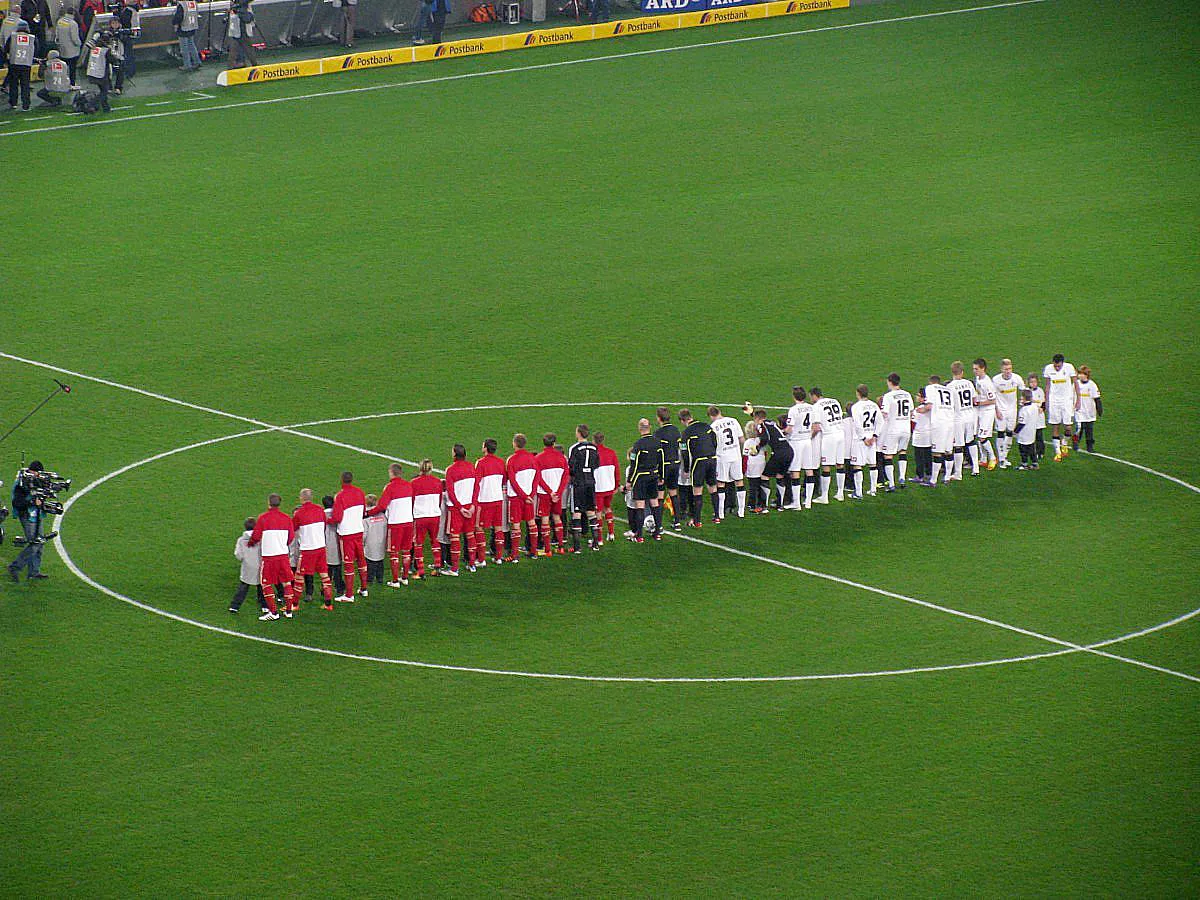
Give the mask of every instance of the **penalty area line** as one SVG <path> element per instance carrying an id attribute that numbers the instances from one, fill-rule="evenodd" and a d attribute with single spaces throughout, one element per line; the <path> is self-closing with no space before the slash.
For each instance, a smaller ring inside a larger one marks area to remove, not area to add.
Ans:
<path id="1" fill-rule="evenodd" d="M 927 19 L 1044 3 L 1050 0 L 1010 0 L 999 3 L 810 28 L 679 45 L 497 69 L 324 91 L 318 91 L 283 97 L 276 97 L 126 116 L 110 119 L 101 119 L 0 133 L 0 138 L 94 127 L 246 107 L 285 103 L 408 87 L 454 82 L 469 79 L 552 69 L 576 65 L 731 45 Z"/>

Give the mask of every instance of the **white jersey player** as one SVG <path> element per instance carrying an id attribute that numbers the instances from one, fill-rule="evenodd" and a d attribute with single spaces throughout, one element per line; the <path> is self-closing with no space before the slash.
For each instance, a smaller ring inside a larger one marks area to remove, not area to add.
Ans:
<path id="1" fill-rule="evenodd" d="M 820 477 L 821 493 L 813 502 L 824 504 L 829 503 L 829 490 L 832 471 L 836 470 L 837 491 L 836 500 L 844 500 L 845 473 L 843 465 L 845 443 L 842 406 L 835 398 L 824 398 L 820 388 L 815 387 L 809 392 L 813 409 L 812 433 L 815 439 L 819 434 L 822 473 Z"/>
<path id="2" fill-rule="evenodd" d="M 915 406 L 911 394 L 900 388 L 900 376 L 895 372 L 887 377 L 888 392 L 883 395 L 881 409 L 883 421 L 881 427 L 880 448 L 883 455 L 888 486 L 884 489 L 888 492 L 894 491 L 897 486 L 903 487 L 907 481 L 907 453 L 912 433 L 912 418 Z M 896 470 L 897 463 L 899 467 L 899 480 L 897 483 Z"/>
<path id="3" fill-rule="evenodd" d="M 1024 380 L 1014 372 L 1011 360 L 1006 358 L 1001 361 L 1001 372 L 992 379 L 996 394 L 997 432 L 999 464 L 1000 468 L 1009 468 L 1011 464 L 1008 458 L 1017 422 L 1017 417 L 1020 394 L 1026 387 Z"/>
<path id="4" fill-rule="evenodd" d="M 1003 414 L 997 403 L 997 393 L 993 380 L 988 374 L 986 360 L 978 357 L 973 363 L 974 382 L 977 394 L 976 410 L 977 414 L 977 438 L 984 463 L 988 470 L 994 470 L 998 463 L 998 456 L 993 441 L 993 434 L 1002 421 Z"/>
<path id="5" fill-rule="evenodd" d="M 1055 461 L 1061 461 L 1069 451 L 1074 415 L 1079 405 L 1079 395 L 1076 371 L 1072 364 L 1066 362 L 1062 353 L 1054 355 L 1052 363 L 1044 368 L 1043 377 L 1046 382 L 1048 420 L 1052 430 L 1052 439 L 1055 452 Z"/>
<path id="6" fill-rule="evenodd" d="M 800 505 L 799 484 L 804 484 L 803 503 L 805 509 L 810 508 L 816 484 L 816 472 L 820 465 L 820 434 L 813 435 L 812 425 L 814 407 L 808 402 L 806 390 L 801 386 L 795 386 L 792 392 L 794 403 L 788 413 L 788 439 L 793 451 L 793 460 L 790 474 L 795 490 L 793 504 L 788 508 L 797 509 Z"/>
<path id="7" fill-rule="evenodd" d="M 954 429 L 954 411 L 952 391 L 947 386 L 942 384 L 939 376 L 931 376 L 930 383 L 925 387 L 926 405 L 930 420 L 932 459 L 930 478 L 926 485 L 935 486 L 945 465 L 945 482 L 949 482 L 951 475 Z"/>
<path id="8" fill-rule="evenodd" d="M 878 439 L 879 429 L 882 424 L 880 407 L 868 397 L 869 389 L 867 385 L 862 384 L 857 387 L 857 399 L 852 406 L 850 419 L 852 426 L 851 464 L 853 468 L 853 488 L 852 499 L 862 499 L 863 479 L 863 467 L 869 468 L 869 496 L 876 496 L 878 484 L 878 470 L 875 464 L 878 450 Z"/>
<path id="9" fill-rule="evenodd" d="M 965 453 L 969 453 L 972 465 L 972 475 L 976 477 L 979 473 L 977 434 L 977 417 L 975 408 L 977 399 L 977 394 L 974 384 L 964 378 L 964 365 L 959 361 L 954 361 L 951 366 L 952 379 L 947 386 L 951 391 L 952 395 L 954 426 L 953 480 L 961 480 Z"/>
<path id="10" fill-rule="evenodd" d="M 718 407 L 711 405 L 708 409 L 711 428 L 717 437 L 716 465 L 719 512 L 718 518 L 725 518 L 726 487 L 731 483 L 736 486 L 737 514 L 741 519 L 745 517 L 746 494 L 743 478 L 743 426 L 737 419 L 723 415 Z"/>

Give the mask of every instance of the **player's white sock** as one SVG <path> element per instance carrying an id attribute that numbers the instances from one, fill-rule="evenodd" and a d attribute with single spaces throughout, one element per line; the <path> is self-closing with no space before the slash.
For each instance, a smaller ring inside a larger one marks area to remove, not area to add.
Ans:
<path id="1" fill-rule="evenodd" d="M 844 494 L 845 482 L 845 473 L 839 469 L 836 473 L 837 492 L 839 495 Z"/>
<path id="2" fill-rule="evenodd" d="M 906 477 L 908 461 L 906 457 L 902 457 L 898 460 L 899 472 L 899 477 L 901 481 L 907 481 Z"/>
<path id="3" fill-rule="evenodd" d="M 1052 440 L 1053 449 L 1057 456 L 1060 452 L 1060 439 L 1055 436 Z"/>
<path id="4" fill-rule="evenodd" d="M 964 450 L 954 450 L 953 457 L 951 476 L 956 476 L 961 477 L 963 469 L 964 459 Z"/>
<path id="5" fill-rule="evenodd" d="M 806 506 L 811 504 L 815 487 L 816 485 L 815 479 L 806 476 L 804 483 L 804 502 Z"/>
<path id="6" fill-rule="evenodd" d="M 936 484 L 942 469 L 942 464 L 941 460 L 935 459 L 932 465 L 932 470 L 931 483 Z"/>
<path id="7" fill-rule="evenodd" d="M 988 461 L 994 461 L 998 459 L 996 448 L 993 439 L 989 439 L 984 441 L 983 445 L 987 456 Z"/>
<path id="8" fill-rule="evenodd" d="M 853 473 L 853 489 L 855 495 L 862 495 L 862 469 L 855 469 Z"/>
<path id="9" fill-rule="evenodd" d="M 723 489 L 719 488 L 717 494 L 715 495 L 717 499 L 717 518 L 724 518 L 725 494 Z"/>
<path id="10" fill-rule="evenodd" d="M 979 474 L 979 448 L 977 443 L 971 443 L 967 448 L 970 456 L 973 474 Z"/>
<path id="11" fill-rule="evenodd" d="M 896 467 L 894 463 L 889 463 L 886 469 L 887 479 L 890 487 L 896 487 Z"/>
<path id="12" fill-rule="evenodd" d="M 737 492 L 737 513 L 739 517 L 745 517 L 745 512 L 747 495 L 747 491 L 744 489 L 739 489 Z"/>
<path id="13" fill-rule="evenodd" d="M 876 492 L 878 487 L 878 470 L 876 467 L 872 467 L 869 472 L 870 490 L 873 495 Z M 890 466 L 889 468 L 889 474 L 890 472 Z"/>
<path id="14" fill-rule="evenodd" d="M 826 499 L 828 499 L 830 489 L 831 477 L 829 474 L 822 473 L 820 477 L 821 491 L 821 496 Z"/>

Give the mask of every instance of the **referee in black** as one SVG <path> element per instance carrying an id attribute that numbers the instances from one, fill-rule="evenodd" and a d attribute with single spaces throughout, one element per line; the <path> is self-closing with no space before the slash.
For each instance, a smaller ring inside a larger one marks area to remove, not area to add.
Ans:
<path id="1" fill-rule="evenodd" d="M 653 436 L 660 441 L 663 450 L 664 468 L 663 481 L 658 498 L 661 507 L 665 497 L 669 497 L 673 516 L 673 527 L 677 530 L 681 529 L 682 515 L 678 496 L 680 465 L 680 447 L 681 435 L 679 429 L 672 423 L 669 409 L 665 406 L 659 406 L 656 411 L 656 418 L 659 426 Z"/>
<path id="2" fill-rule="evenodd" d="M 655 540 L 661 540 L 662 524 L 662 515 L 659 503 L 660 488 L 663 478 L 663 451 L 661 443 L 652 433 L 649 419 L 641 418 L 638 423 L 640 437 L 630 450 L 630 489 L 634 506 L 632 526 L 633 535 L 630 540 L 642 544 L 647 504 L 651 510 L 652 536 Z"/>
<path id="3" fill-rule="evenodd" d="M 682 456 L 681 465 L 686 465 L 690 476 L 691 492 L 691 526 L 701 528 L 702 498 L 704 487 L 708 488 L 713 508 L 715 524 L 720 522 L 717 492 L 716 467 L 716 456 L 717 438 L 709 424 L 693 420 L 689 409 L 685 408 L 679 411 L 679 419 L 684 428 L 681 437 Z"/>
<path id="4" fill-rule="evenodd" d="M 591 550 L 600 550 L 600 534 L 595 499 L 595 472 L 599 465 L 599 454 L 596 445 L 590 441 L 590 427 L 586 424 L 580 424 L 576 430 L 576 442 L 569 448 L 568 455 L 569 476 L 572 489 L 572 521 L 571 530 L 573 553 L 581 553 L 581 541 L 584 515 L 588 518 Z"/>

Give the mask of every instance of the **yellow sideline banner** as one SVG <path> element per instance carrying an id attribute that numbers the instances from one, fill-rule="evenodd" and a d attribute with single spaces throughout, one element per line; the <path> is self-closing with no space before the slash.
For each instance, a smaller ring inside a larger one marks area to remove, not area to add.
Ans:
<path id="1" fill-rule="evenodd" d="M 565 44 L 598 39 L 646 34 L 669 30 L 706 26 L 805 13 L 849 8 L 851 0 L 770 0 L 770 2 L 726 6 L 702 11 L 627 19 L 595 25 L 579 25 L 444 42 L 439 44 L 360 52 L 346 55 L 225 70 L 218 74 L 217 83 L 222 86 L 251 84 L 370 68 L 449 59 L 466 56 Z"/>

